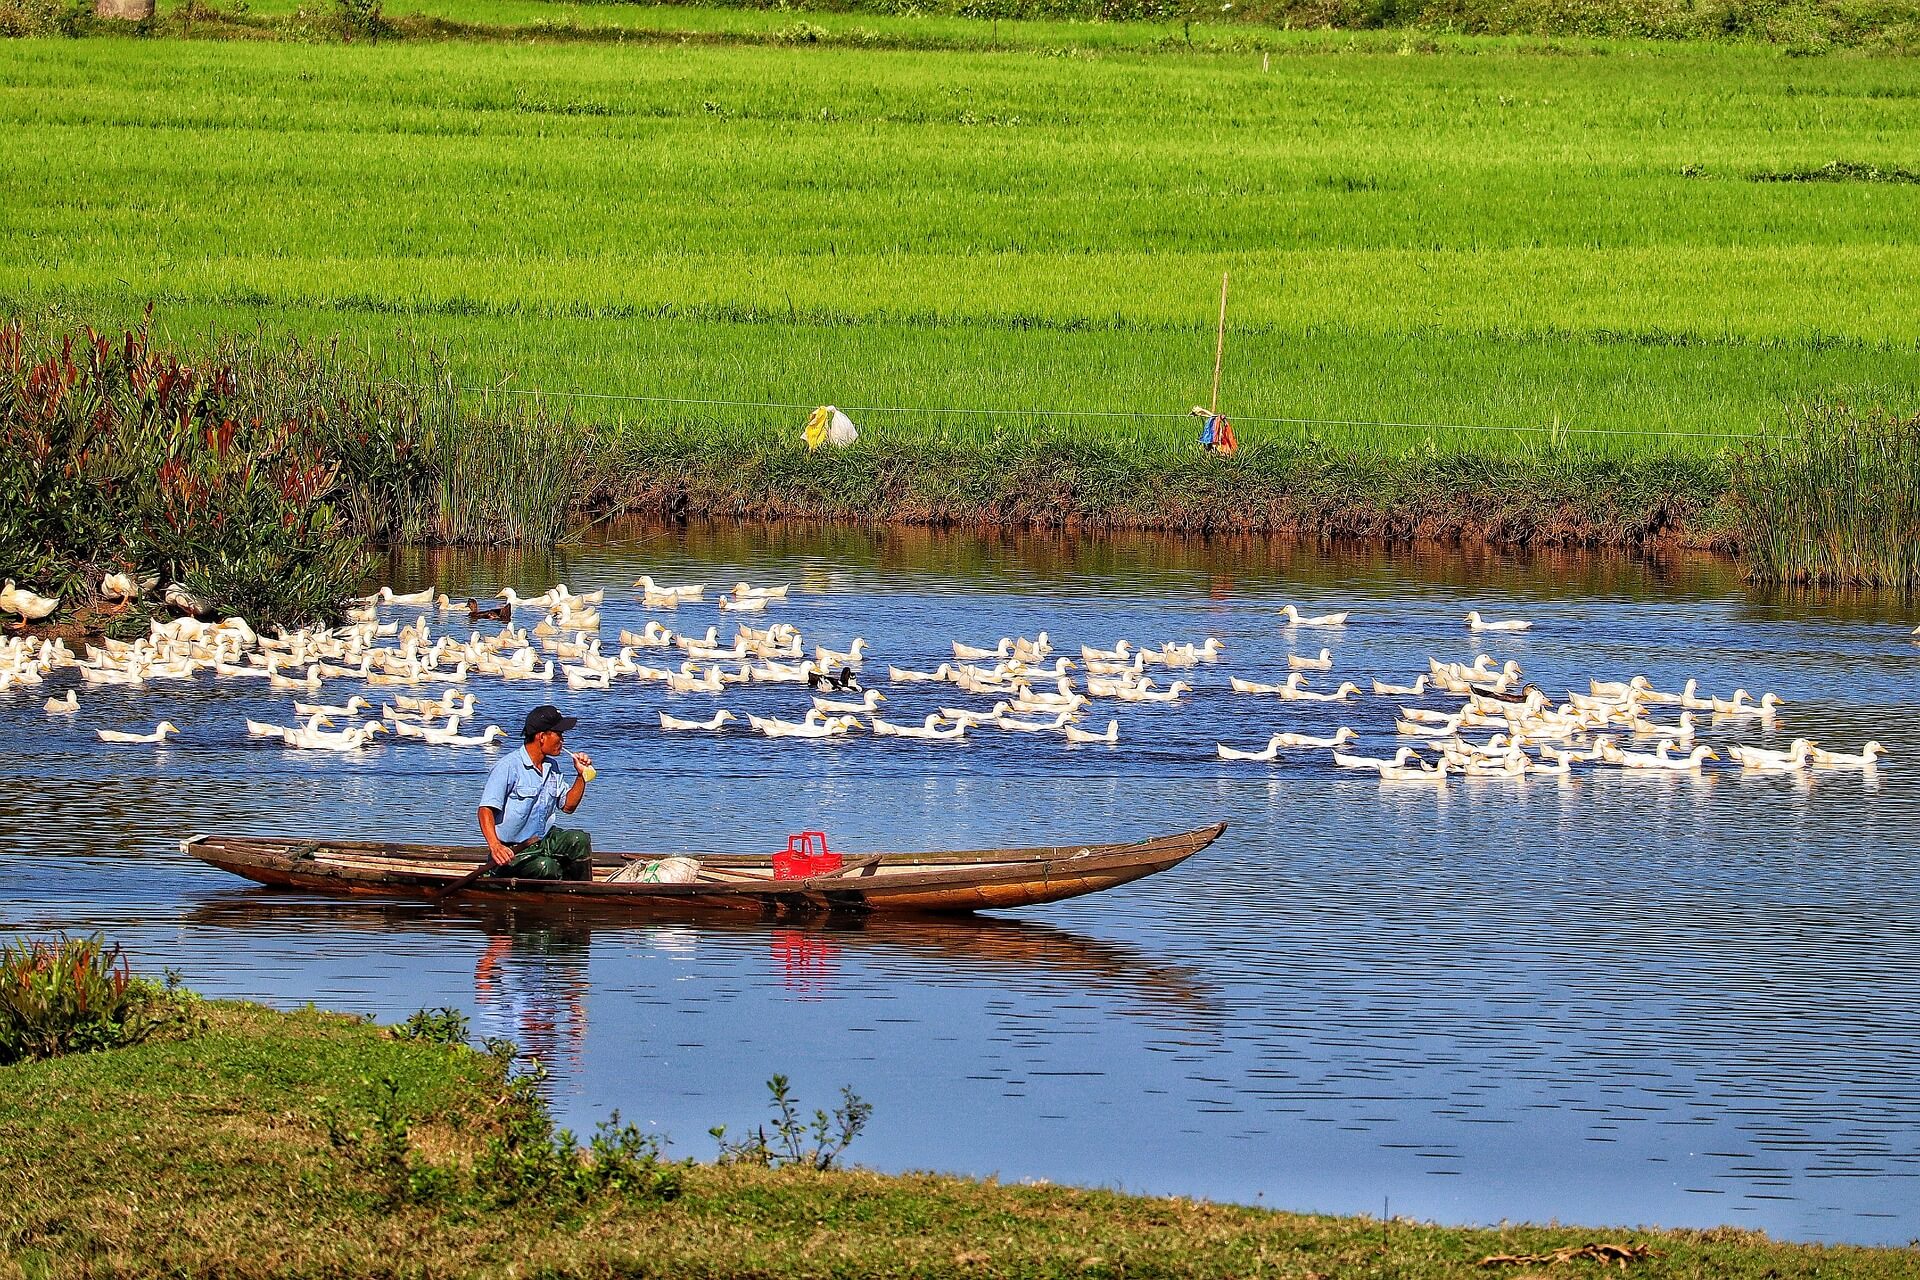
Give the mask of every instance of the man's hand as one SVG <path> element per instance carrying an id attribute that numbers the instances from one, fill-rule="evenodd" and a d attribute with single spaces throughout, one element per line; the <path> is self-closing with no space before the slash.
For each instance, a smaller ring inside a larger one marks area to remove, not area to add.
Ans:
<path id="1" fill-rule="evenodd" d="M 577 773 L 584 775 L 591 771 L 592 763 L 590 756 L 581 752 L 570 752 L 570 756 Z"/>
<path id="2" fill-rule="evenodd" d="M 483 804 L 477 811 L 478 826 L 489 851 L 490 862 L 495 866 L 504 867 L 513 860 L 513 850 L 498 836 L 496 824 L 498 819 L 497 811 Z"/>

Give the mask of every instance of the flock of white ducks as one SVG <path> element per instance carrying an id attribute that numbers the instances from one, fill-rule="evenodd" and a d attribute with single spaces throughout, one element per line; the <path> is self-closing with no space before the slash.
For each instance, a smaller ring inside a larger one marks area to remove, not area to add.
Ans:
<path id="1" fill-rule="evenodd" d="M 497 725 L 474 728 L 474 684 L 482 680 L 563 682 L 574 691 L 611 691 L 617 682 L 657 682 L 673 693 L 717 695 L 747 684 L 807 683 L 812 704 L 798 721 L 718 709 L 705 719 L 658 713 L 661 731 L 719 733 L 736 724 L 772 739 L 837 740 L 859 732 L 931 743 L 959 743 L 978 730 L 1057 736 L 1072 745 L 1118 744 L 1119 720 L 1092 716 L 1097 701 L 1177 705 L 1195 690 L 1192 680 L 1173 676 L 1220 662 L 1226 647 L 1217 639 L 1079 647 L 1077 659 L 1056 652 L 1047 632 L 987 643 L 951 642 L 952 659 L 928 671 L 888 666 L 890 683 L 947 683 L 986 702 L 984 707 L 940 707 L 915 723 L 882 719 L 886 693 L 854 684 L 871 646 L 857 637 L 845 649 L 807 648 L 796 626 L 739 624 L 724 644 L 716 626 L 683 635 L 654 620 L 607 645 L 599 636 L 604 589 L 577 594 L 560 584 L 535 597 L 501 590 L 495 607 L 456 601 L 431 589 L 401 595 L 388 587 L 356 603 L 345 626 L 260 635 L 244 620 L 155 622 L 139 641 L 103 640 L 76 657 L 61 640 L 0 639 L 0 692 L 68 669 L 86 686 L 140 687 L 202 675 L 294 693 L 291 724 L 245 721 L 246 734 L 294 749 L 355 752 L 386 739 L 449 747 L 488 747 L 507 738 Z M 1343 724 L 1329 733 L 1277 732 L 1255 749 L 1216 744 L 1220 759 L 1270 763 L 1289 751 L 1327 751 L 1338 768 L 1370 771 L 1391 782 L 1569 773 L 1577 765 L 1687 774 L 1724 757 L 1698 736 L 1703 728 L 1733 723 L 1772 727 L 1781 698 L 1738 689 L 1727 699 L 1701 695 L 1696 681 L 1667 693 L 1643 677 L 1590 683 L 1558 704 L 1524 681 L 1520 666 L 1481 655 L 1468 665 L 1438 661 L 1403 684 L 1371 680 L 1371 696 L 1448 704 L 1398 707 L 1394 751 L 1384 758 L 1354 754 L 1359 731 Z M 1281 684 L 1230 676 L 1231 693 L 1288 703 L 1348 703 L 1369 695 L 1352 679 L 1316 690 L 1307 675 L 1335 668 L 1330 646 L 1313 655 L 1290 654 Z M 1785 750 L 1732 745 L 1724 758 L 1750 772 L 1787 773 L 1813 768 L 1872 769 L 1887 749 L 1872 741 L 1856 753 L 1828 752 L 1810 739 L 1797 739 Z M 644 607 L 671 610 L 706 600 L 706 584 L 664 585 L 644 575 L 633 584 Z M 739 583 L 713 601 L 725 612 L 762 612 L 790 589 Z M 345 680 L 374 689 L 442 687 L 437 698 L 394 693 L 378 709 L 364 692 L 320 702 L 326 684 Z M 1308 616 L 1289 603 L 1278 615 L 1286 629 L 1345 629 L 1351 611 Z M 95 730 L 104 743 L 161 744 L 179 728 L 163 720 L 150 731 Z M 434 633 L 428 613 L 500 622 L 499 630 Z M 7 582 L 0 606 L 30 618 L 46 601 Z M 1488 619 L 1467 613 L 1468 633 L 1524 631 L 1530 621 Z M 45 701 L 47 715 L 76 716 L 82 708 L 77 687 Z M 542 615 L 530 629 L 512 620 L 531 611 Z M 1656 720 L 1654 708 L 1678 708 L 1674 721 Z M 391 611 L 421 611 L 403 623 Z"/>

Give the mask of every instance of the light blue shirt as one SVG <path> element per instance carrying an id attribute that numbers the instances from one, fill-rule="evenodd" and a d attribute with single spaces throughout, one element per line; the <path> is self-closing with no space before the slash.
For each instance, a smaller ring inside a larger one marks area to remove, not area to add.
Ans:
<path id="1" fill-rule="evenodd" d="M 547 760 L 536 770 L 524 745 L 520 750 L 504 755 L 490 770 L 479 805 L 499 811 L 495 830 L 503 844 L 512 845 L 542 837 L 548 832 L 568 788 L 552 760 Z"/>

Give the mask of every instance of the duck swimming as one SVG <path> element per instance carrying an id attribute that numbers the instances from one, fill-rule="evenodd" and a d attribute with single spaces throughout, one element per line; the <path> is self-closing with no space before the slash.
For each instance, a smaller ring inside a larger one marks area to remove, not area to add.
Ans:
<path id="1" fill-rule="evenodd" d="M 726 724 L 738 720 L 732 711 L 721 709 L 704 721 L 699 721 L 674 717 L 664 712 L 659 712 L 659 721 L 661 729 L 669 731 L 717 731 Z"/>

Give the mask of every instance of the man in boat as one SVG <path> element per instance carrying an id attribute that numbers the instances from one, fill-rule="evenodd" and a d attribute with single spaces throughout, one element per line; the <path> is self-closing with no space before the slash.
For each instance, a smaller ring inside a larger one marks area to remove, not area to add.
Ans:
<path id="1" fill-rule="evenodd" d="M 579 723 L 549 704 L 530 710 L 523 725 L 523 748 L 500 759 L 489 772 L 478 810 L 479 826 L 491 855 L 490 875 L 529 879 L 585 881 L 591 879 L 591 842 L 587 832 L 552 825 L 557 812 L 574 813 L 581 801 L 592 770 L 590 758 L 581 752 L 564 752 L 564 734 Z M 569 758 L 577 771 L 569 787 L 561 777 L 557 760 Z"/>

